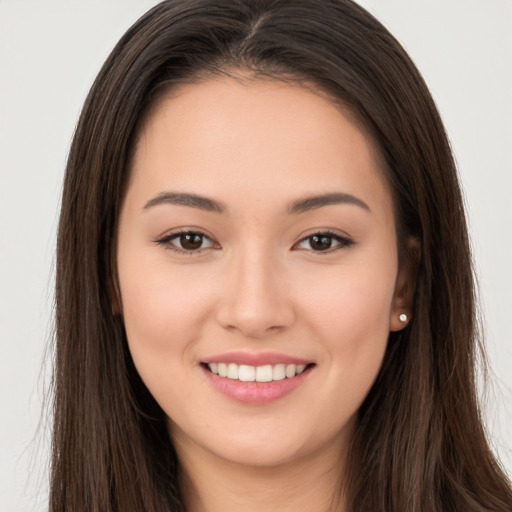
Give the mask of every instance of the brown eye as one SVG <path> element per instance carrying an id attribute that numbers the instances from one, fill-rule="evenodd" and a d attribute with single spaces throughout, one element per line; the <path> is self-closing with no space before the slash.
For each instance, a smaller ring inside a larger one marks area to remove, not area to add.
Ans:
<path id="1" fill-rule="evenodd" d="M 323 251 L 331 248 L 333 240 L 331 236 L 321 235 L 314 235 L 309 238 L 309 243 L 312 250 L 319 251 Z"/>
<path id="2" fill-rule="evenodd" d="M 295 249 L 308 250 L 316 252 L 331 252 L 339 249 L 346 248 L 354 244 L 354 241 L 346 237 L 336 234 L 328 232 L 319 232 L 304 238 L 294 247 Z"/>
<path id="3" fill-rule="evenodd" d="M 183 233 L 179 235 L 179 244 L 183 249 L 193 251 L 201 248 L 203 242 L 204 236 L 200 234 L 196 233 Z"/>
<path id="4" fill-rule="evenodd" d="M 218 244 L 209 237 L 201 232 L 193 231 L 183 231 L 168 235 L 155 242 L 167 249 L 172 250 L 179 253 L 186 254 L 200 253 L 203 250 L 215 248 L 219 248 Z"/>

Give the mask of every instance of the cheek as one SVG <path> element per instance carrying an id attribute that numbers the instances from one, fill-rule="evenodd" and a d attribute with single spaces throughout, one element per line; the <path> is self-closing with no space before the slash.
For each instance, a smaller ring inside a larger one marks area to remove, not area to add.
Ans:
<path id="1" fill-rule="evenodd" d="M 343 286 L 337 286 L 329 293 L 319 291 L 308 296 L 309 311 L 304 316 L 310 335 L 322 348 L 319 366 L 325 369 L 320 386 L 325 390 L 323 399 L 311 401 L 311 417 L 323 417 L 322 425 L 317 427 L 317 433 L 327 438 L 349 425 L 372 387 L 381 367 L 389 336 L 389 319 L 393 288 L 392 282 L 383 282 L 370 284 L 357 280 L 344 279 Z"/>
<path id="2" fill-rule="evenodd" d="M 200 294 L 201 290 L 180 272 L 169 275 L 169 270 L 159 266 L 150 266 L 148 271 L 143 265 L 137 267 L 136 271 L 121 267 L 119 273 L 125 329 L 129 348 L 134 364 L 142 380 L 155 399 L 169 416 L 171 411 L 182 410 L 182 404 L 193 403 L 194 397 L 190 393 L 188 383 L 195 368 L 196 343 L 200 338 L 200 328 L 205 311 L 198 306 L 207 302 L 208 298 Z"/>
<path id="3" fill-rule="evenodd" d="M 309 283 L 310 293 L 303 296 L 303 316 L 311 333 L 325 349 L 324 353 L 331 370 L 332 380 L 342 380 L 352 387 L 369 388 L 379 370 L 387 344 L 389 333 L 394 290 L 394 278 L 396 268 L 391 260 L 388 271 L 368 268 L 363 271 L 338 271 L 325 281 L 325 286 L 319 288 L 318 281 Z"/>
<path id="4" fill-rule="evenodd" d="M 119 262 L 119 277 L 124 321 L 129 347 L 136 366 L 142 376 L 146 366 L 154 368 L 172 368 L 184 359 L 193 360 L 195 341 L 200 338 L 200 331 L 208 308 L 212 301 L 209 287 L 203 280 L 199 280 L 184 267 L 170 266 L 164 256 L 161 260 L 125 258 Z"/>
<path id="5" fill-rule="evenodd" d="M 316 318 L 321 320 L 322 330 L 326 333 L 331 333 L 341 339 L 356 337 L 357 333 L 370 332 L 375 329 L 379 332 L 388 332 L 394 293 L 396 268 L 389 264 L 390 269 L 385 271 L 373 270 L 367 267 L 359 270 L 347 269 L 335 269 L 330 275 L 324 276 L 321 280 L 312 275 L 307 282 L 302 281 L 303 288 L 307 293 L 302 292 L 304 308 L 310 311 L 309 315 L 312 319 Z"/>

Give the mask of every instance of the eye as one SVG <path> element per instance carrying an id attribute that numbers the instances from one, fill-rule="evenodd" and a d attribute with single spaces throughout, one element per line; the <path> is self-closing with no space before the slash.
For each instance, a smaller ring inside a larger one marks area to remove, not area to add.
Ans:
<path id="1" fill-rule="evenodd" d="M 212 239 L 202 232 L 189 230 L 191 231 L 181 231 L 170 234 L 156 241 L 156 244 L 163 245 L 168 249 L 181 253 L 196 253 L 206 249 L 215 248 L 219 246 Z"/>
<path id="2" fill-rule="evenodd" d="M 354 244 L 354 241 L 346 237 L 330 232 L 319 232 L 304 238 L 295 245 L 293 249 L 310 250 L 316 252 L 331 252 L 339 249 L 348 247 Z"/>

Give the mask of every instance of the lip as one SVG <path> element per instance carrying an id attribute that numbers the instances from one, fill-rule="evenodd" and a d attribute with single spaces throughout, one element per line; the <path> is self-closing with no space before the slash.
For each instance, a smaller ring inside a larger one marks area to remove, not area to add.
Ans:
<path id="1" fill-rule="evenodd" d="M 288 358 L 286 364 L 309 364 L 302 373 L 291 378 L 286 378 L 281 380 L 268 382 L 245 382 L 220 376 L 211 372 L 206 365 L 206 361 L 199 366 L 214 388 L 228 398 L 243 404 L 252 405 L 259 405 L 271 403 L 283 398 L 301 386 L 309 376 L 315 365 L 303 360 L 294 358 Z M 251 360 L 251 365 L 260 366 L 264 364 L 275 364 L 284 363 L 283 358 L 280 359 L 278 363 L 268 363 L 273 357 L 256 358 L 257 361 L 265 361 L 266 363 L 253 364 L 255 359 L 252 357 L 248 359 L 241 358 L 245 361 Z M 244 362 L 240 362 L 240 358 L 228 360 L 223 355 L 224 359 L 213 358 L 208 360 L 208 362 L 234 362 L 238 364 L 248 364 Z"/>
<path id="2" fill-rule="evenodd" d="M 307 365 L 313 363 L 313 361 L 299 358 L 288 355 L 275 352 L 266 352 L 254 353 L 238 351 L 216 355 L 202 360 L 202 362 L 206 364 L 211 363 L 232 363 L 253 366 L 257 366 L 283 364 Z"/>

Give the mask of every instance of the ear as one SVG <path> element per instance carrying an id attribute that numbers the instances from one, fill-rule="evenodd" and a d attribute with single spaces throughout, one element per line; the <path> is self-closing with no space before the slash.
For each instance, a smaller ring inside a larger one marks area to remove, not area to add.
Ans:
<path id="1" fill-rule="evenodd" d="M 421 245 L 419 239 L 410 236 L 407 242 L 406 253 L 403 258 L 398 272 L 392 304 L 390 322 L 390 331 L 397 331 L 401 330 L 407 326 L 411 318 L 412 308 L 414 297 L 417 270 L 421 257 Z"/>

